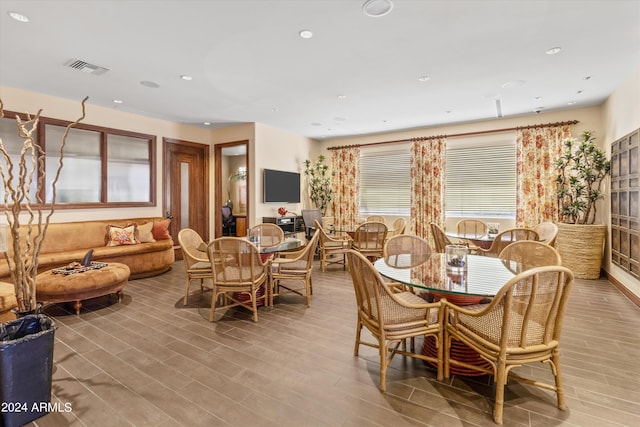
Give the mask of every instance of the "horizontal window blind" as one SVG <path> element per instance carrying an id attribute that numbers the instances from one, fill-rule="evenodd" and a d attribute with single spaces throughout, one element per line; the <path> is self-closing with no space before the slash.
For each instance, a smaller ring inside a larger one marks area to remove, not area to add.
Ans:
<path id="1" fill-rule="evenodd" d="M 446 174 L 445 203 L 447 216 L 473 216 L 477 217 L 488 216 L 504 216 L 511 217 L 515 215 L 516 205 L 516 153 L 515 144 L 508 145 L 473 147 L 447 149 L 446 156 Z"/>
<path id="2" fill-rule="evenodd" d="M 411 199 L 410 162 L 410 153 L 408 149 L 400 151 L 389 151 L 383 152 L 361 153 L 359 166 L 360 170 L 360 214 L 365 215 L 371 214 L 392 215 L 409 215 Z"/>

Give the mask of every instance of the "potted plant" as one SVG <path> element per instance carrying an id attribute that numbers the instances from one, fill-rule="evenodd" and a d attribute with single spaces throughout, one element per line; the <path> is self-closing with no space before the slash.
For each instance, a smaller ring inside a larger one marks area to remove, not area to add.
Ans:
<path id="1" fill-rule="evenodd" d="M 318 209 L 320 209 L 322 215 L 325 216 L 329 204 L 333 197 L 332 182 L 332 178 L 336 172 L 329 171 L 329 167 L 324 164 L 325 159 L 325 155 L 320 155 L 316 161 L 312 163 L 309 159 L 304 161 L 305 168 L 304 173 L 306 177 L 309 191 L 309 197 Z"/>
<path id="2" fill-rule="evenodd" d="M 232 174 L 228 177 L 228 198 L 226 202 L 226 205 L 233 209 L 233 202 L 231 196 L 231 188 L 233 182 L 241 181 L 245 181 L 247 177 L 246 169 L 241 169 L 236 172 Z"/>
<path id="3" fill-rule="evenodd" d="M 601 186 L 606 176 L 610 174 L 611 164 L 604 152 L 594 143 L 595 139 L 591 131 L 584 131 L 581 140 L 570 138 L 564 140 L 562 153 L 556 162 L 557 171 L 557 196 L 560 219 L 556 246 L 563 259 L 563 264 L 571 269 L 577 278 L 594 279 L 600 277 L 600 272 L 606 227 L 604 224 L 595 224 L 598 203 L 603 197 Z"/>
<path id="4" fill-rule="evenodd" d="M 34 137 L 40 118 L 41 110 L 34 116 L 27 114 L 27 120 L 16 117 L 18 136 L 22 143 L 6 145 L 0 138 L 0 171 L 4 192 L 4 216 L 6 223 L 0 235 L 8 235 L 9 245 L 5 240 L 0 243 L 0 251 L 4 253 L 9 268 L 18 306 L 16 311 L 18 319 L 0 324 L 0 400 L 18 405 L 0 413 L 0 425 L 12 426 L 23 425 L 47 413 L 50 400 L 54 336 L 56 325 L 49 317 L 38 313 L 39 309 L 36 296 L 36 284 L 40 251 L 56 201 L 56 186 L 63 164 L 64 148 L 70 129 L 85 117 L 84 99 L 82 103 L 82 117 L 67 126 L 60 148 L 58 166 L 52 171 L 54 177 L 51 183 L 51 201 L 46 203 L 46 153 Z M 0 99 L 0 118 L 4 117 L 3 103 Z"/>

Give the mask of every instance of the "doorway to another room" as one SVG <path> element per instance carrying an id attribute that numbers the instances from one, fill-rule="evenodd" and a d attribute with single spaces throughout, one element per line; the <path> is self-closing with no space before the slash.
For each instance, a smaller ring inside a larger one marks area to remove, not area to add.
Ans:
<path id="1" fill-rule="evenodd" d="M 227 235 L 240 237 L 246 235 L 248 214 L 250 209 L 249 196 L 249 173 L 248 166 L 249 162 L 247 151 L 248 141 L 240 141 L 215 145 L 215 195 L 216 222 L 215 233 L 216 237 Z"/>

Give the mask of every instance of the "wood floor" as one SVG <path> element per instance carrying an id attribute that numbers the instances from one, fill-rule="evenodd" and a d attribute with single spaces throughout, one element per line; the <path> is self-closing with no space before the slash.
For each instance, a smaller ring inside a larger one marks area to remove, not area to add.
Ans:
<path id="1" fill-rule="evenodd" d="M 396 357 L 388 373 L 388 393 L 378 391 L 379 371 L 376 350 L 362 346 L 359 358 L 353 356 L 356 311 L 352 285 L 348 273 L 336 268 L 323 273 L 317 267 L 313 274 L 314 293 L 311 307 L 307 309 L 302 298 L 290 295 L 279 299 L 274 308 L 260 308 L 258 324 L 252 322 L 248 311 L 231 309 L 218 322 L 208 322 L 209 292 L 202 297 L 195 282 L 187 307 L 182 304 L 184 272 L 182 262 L 176 262 L 170 272 L 156 277 L 132 281 L 125 289 L 122 304 L 107 296 L 86 301 L 78 317 L 71 306 L 57 305 L 46 309 L 57 323 L 52 401 L 71 410 L 50 413 L 30 425 L 45 426 L 341 426 L 493 426 L 490 377 L 468 378 L 455 377 L 446 382 L 437 382 L 434 370 L 418 361 Z M 640 310 L 605 280 L 592 281 L 578 280 L 571 296 L 562 339 L 562 368 L 569 410 L 565 412 L 556 409 L 554 393 L 516 383 L 507 386 L 504 419 L 504 426 L 640 426 Z M 547 365 L 525 368 L 527 374 L 550 379 Z"/>

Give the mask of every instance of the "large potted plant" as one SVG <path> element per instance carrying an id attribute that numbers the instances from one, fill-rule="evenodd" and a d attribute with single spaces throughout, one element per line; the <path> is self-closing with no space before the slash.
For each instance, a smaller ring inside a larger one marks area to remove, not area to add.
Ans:
<path id="1" fill-rule="evenodd" d="M 594 143 L 595 139 L 591 131 L 584 131 L 580 141 L 570 137 L 564 141 L 562 154 L 556 162 L 558 172 L 557 179 L 557 196 L 560 219 L 556 247 L 563 259 L 563 265 L 571 269 L 577 278 L 597 279 L 600 275 L 606 228 L 605 224 L 596 224 L 598 203 L 603 197 L 601 187 L 605 178 L 610 172 L 611 165 L 604 152 Z"/>
<path id="2" fill-rule="evenodd" d="M 325 159 L 325 155 L 320 155 L 314 163 L 309 160 L 304 161 L 305 168 L 304 172 L 307 182 L 310 200 L 315 204 L 316 208 L 320 209 L 322 215 L 325 216 L 330 202 L 333 197 L 332 183 L 333 171 L 329 171 L 329 167 L 324 164 Z"/>
<path id="3" fill-rule="evenodd" d="M 14 406 L 0 412 L 0 426 L 19 426 L 45 415 L 48 411 L 51 394 L 54 335 L 56 326 L 52 319 L 40 313 L 36 295 L 36 285 L 39 255 L 56 201 L 56 186 L 63 164 L 64 149 L 70 129 L 85 117 L 84 99 L 82 103 L 82 117 L 66 127 L 60 148 L 58 165 L 50 172 L 53 177 L 51 184 L 51 201 L 46 201 L 46 152 L 34 136 L 40 119 L 41 109 L 35 116 L 27 115 L 26 121 L 16 117 L 18 140 L 5 143 L 0 138 L 0 174 L 3 186 L 4 218 L 6 222 L 0 235 L 8 236 L 8 246 L 6 241 L 0 243 L 1 249 L 9 267 L 17 302 L 17 319 L 0 324 L 0 401 Z M 3 103 L 0 99 L 0 119 L 4 117 Z"/>

